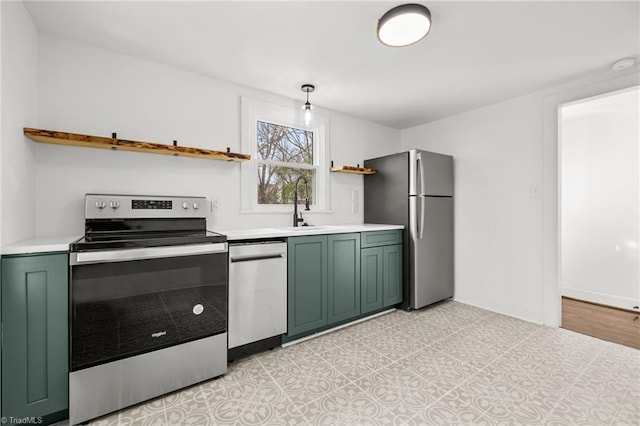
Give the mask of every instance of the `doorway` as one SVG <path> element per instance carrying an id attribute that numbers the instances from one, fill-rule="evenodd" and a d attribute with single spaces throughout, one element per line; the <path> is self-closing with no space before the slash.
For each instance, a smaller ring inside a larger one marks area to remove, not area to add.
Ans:
<path id="1" fill-rule="evenodd" d="M 559 192 L 559 275 L 562 300 L 562 327 L 634 347 L 640 347 L 640 141 L 640 85 L 560 105 L 558 119 Z"/>

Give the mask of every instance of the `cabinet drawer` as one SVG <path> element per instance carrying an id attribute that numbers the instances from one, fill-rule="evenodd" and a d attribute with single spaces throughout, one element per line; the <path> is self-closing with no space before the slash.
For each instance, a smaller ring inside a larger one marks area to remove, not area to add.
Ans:
<path id="1" fill-rule="evenodd" d="M 384 231 L 379 231 L 361 232 L 361 248 L 365 248 L 372 247 L 388 245 L 402 244 L 402 230 L 388 230 Z"/>

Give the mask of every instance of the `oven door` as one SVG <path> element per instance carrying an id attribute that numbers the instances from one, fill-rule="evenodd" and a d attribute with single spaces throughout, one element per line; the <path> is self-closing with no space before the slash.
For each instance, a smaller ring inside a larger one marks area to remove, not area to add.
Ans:
<path id="1" fill-rule="evenodd" d="M 189 245 L 70 253 L 70 370 L 75 371 L 124 358 L 226 332 L 227 328 L 228 254 L 226 242 Z"/>

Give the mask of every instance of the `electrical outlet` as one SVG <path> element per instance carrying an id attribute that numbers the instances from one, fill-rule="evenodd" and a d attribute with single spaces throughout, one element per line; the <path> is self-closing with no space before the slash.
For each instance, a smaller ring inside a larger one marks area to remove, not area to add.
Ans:
<path id="1" fill-rule="evenodd" d="M 352 192 L 352 202 L 357 204 L 359 197 L 358 189 L 353 189 Z"/>
<path id="2" fill-rule="evenodd" d="M 219 211 L 219 200 L 215 199 L 211 201 L 211 210 L 212 212 L 216 212 Z"/>
<path id="3" fill-rule="evenodd" d="M 357 200 L 353 202 L 352 203 L 352 213 L 358 213 L 359 204 Z"/>

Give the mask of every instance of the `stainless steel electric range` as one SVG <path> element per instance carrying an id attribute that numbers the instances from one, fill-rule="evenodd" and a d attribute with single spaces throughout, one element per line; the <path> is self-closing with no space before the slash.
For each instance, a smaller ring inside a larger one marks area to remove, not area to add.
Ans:
<path id="1" fill-rule="evenodd" d="M 70 320 L 69 345 L 69 415 L 71 424 L 76 424 L 192 384 L 225 374 L 227 362 L 228 247 L 225 236 L 206 230 L 206 199 L 201 197 L 136 196 L 125 195 L 87 194 L 85 198 L 85 236 L 71 245 L 69 297 Z"/>

